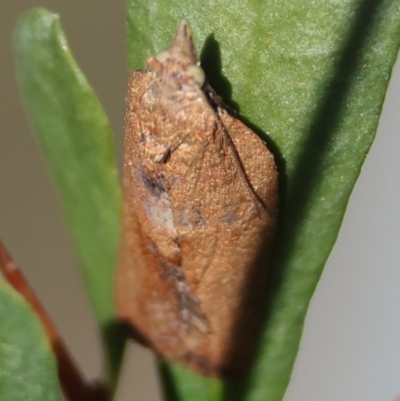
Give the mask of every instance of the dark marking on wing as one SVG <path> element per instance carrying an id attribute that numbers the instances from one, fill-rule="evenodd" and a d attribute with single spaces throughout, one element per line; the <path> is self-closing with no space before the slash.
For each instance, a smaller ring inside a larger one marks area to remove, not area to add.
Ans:
<path id="1" fill-rule="evenodd" d="M 203 216 L 202 216 L 200 207 L 191 207 L 190 205 L 186 205 L 188 206 L 179 210 L 176 217 L 177 217 L 176 225 L 182 227 L 195 227 L 201 225 L 206 225 L 207 223 Z"/>
<path id="2" fill-rule="evenodd" d="M 150 191 L 151 195 L 152 195 L 159 198 L 162 194 L 162 193 L 166 193 L 167 191 L 164 180 L 161 176 L 159 177 L 154 177 L 150 176 L 147 174 L 142 166 L 139 166 L 139 172 L 141 180 L 146 188 Z"/>
<path id="3" fill-rule="evenodd" d="M 188 331 L 195 328 L 204 333 L 209 333 L 210 329 L 206 318 L 201 308 L 199 300 L 193 293 L 186 281 L 182 268 L 161 254 L 159 252 L 154 242 L 149 239 L 146 242 L 148 248 L 159 261 L 160 272 L 159 273 L 161 279 L 170 281 L 175 291 L 178 304 L 178 309 L 183 321 L 186 323 Z"/>

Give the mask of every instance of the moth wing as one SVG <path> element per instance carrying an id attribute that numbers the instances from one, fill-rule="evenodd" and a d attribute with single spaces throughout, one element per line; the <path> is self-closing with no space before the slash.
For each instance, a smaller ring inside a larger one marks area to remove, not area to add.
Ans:
<path id="1" fill-rule="evenodd" d="M 278 202 L 277 175 L 273 156 L 259 137 L 242 123 L 228 114 L 222 113 L 213 140 L 195 152 L 199 156 L 183 180 L 170 188 L 169 193 L 173 208 L 175 227 L 177 231 L 183 271 L 188 285 L 199 300 L 201 310 L 209 321 L 211 333 L 191 350 L 193 361 L 200 357 L 210 362 L 219 363 L 227 369 L 248 365 L 254 346 L 254 333 L 259 329 L 264 301 L 266 277 L 266 267 L 258 261 L 267 258 L 275 227 Z M 166 176 L 174 176 L 180 167 L 174 166 L 172 156 L 171 163 L 166 165 Z M 246 328 L 246 334 L 237 328 L 238 324 Z M 236 360 L 232 365 L 232 358 Z"/>
<path id="2" fill-rule="evenodd" d="M 265 294 L 266 270 L 263 260 L 268 255 L 274 230 L 278 203 L 277 176 L 273 157 L 259 137 L 239 121 L 225 112 L 218 113 L 198 94 L 186 94 L 177 100 L 174 94 L 169 102 L 157 96 L 150 96 L 153 83 L 150 76 L 136 71 L 128 93 L 124 166 L 124 224 L 117 280 L 117 299 L 119 314 L 133 325 L 152 347 L 164 355 L 185 364 L 204 374 L 215 375 L 246 370 L 255 348 L 254 336 L 260 325 Z"/>

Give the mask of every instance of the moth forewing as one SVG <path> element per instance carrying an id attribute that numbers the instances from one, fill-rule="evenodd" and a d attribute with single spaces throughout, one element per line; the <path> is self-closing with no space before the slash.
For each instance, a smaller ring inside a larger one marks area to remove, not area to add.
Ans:
<path id="1" fill-rule="evenodd" d="M 255 349 L 258 331 L 262 323 L 265 300 L 266 266 L 274 234 L 278 204 L 278 179 L 273 156 L 257 135 L 225 110 L 221 101 L 205 81 L 190 33 L 185 25 L 181 24 L 169 49 L 146 62 L 151 69 L 145 72 L 134 71 L 128 87 L 124 160 L 124 180 L 123 230 L 116 287 L 119 315 L 130 324 L 146 343 L 163 356 L 182 363 L 202 374 L 217 376 L 241 374 L 249 367 Z"/>

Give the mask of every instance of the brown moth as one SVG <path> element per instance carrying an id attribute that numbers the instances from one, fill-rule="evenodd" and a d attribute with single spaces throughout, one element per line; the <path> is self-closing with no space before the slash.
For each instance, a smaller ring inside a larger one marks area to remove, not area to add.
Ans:
<path id="1" fill-rule="evenodd" d="M 148 59 L 145 72 L 133 71 L 129 81 L 125 122 L 123 228 L 116 288 L 119 315 L 131 325 L 142 340 L 160 354 L 205 375 L 222 376 L 244 373 L 248 368 L 255 350 L 265 302 L 266 261 L 274 234 L 278 205 L 278 178 L 273 156 L 259 137 L 241 122 L 227 112 L 221 100 L 207 83 L 188 27 L 182 22 L 168 50 Z"/>

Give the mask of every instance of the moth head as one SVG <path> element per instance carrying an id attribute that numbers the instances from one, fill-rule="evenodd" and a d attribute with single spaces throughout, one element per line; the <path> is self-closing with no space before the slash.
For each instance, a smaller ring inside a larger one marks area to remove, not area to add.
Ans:
<path id="1" fill-rule="evenodd" d="M 180 25 L 170 46 L 167 50 L 161 52 L 154 58 L 150 58 L 147 63 L 147 67 L 153 71 L 169 86 L 188 92 L 192 92 L 202 88 L 206 80 L 204 72 L 200 65 L 199 59 L 197 53 L 190 30 L 183 21 Z"/>

